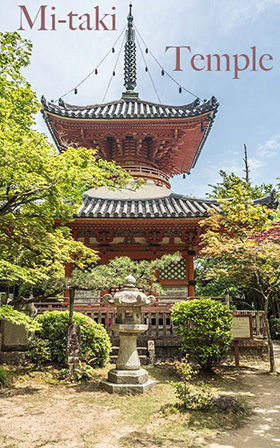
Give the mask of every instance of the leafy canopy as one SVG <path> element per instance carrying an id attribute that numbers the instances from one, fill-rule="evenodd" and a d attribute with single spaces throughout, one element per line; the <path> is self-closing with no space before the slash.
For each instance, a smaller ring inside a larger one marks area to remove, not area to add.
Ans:
<path id="1" fill-rule="evenodd" d="M 51 276 L 63 276 L 65 262 L 74 262 L 81 266 L 86 262 L 94 262 L 97 258 L 97 254 L 80 243 L 73 240 L 65 223 L 71 220 L 73 215 L 81 204 L 83 193 L 90 187 L 105 185 L 112 188 L 118 188 L 126 185 L 130 177 L 114 163 L 96 159 L 94 150 L 83 148 L 69 148 L 61 154 L 49 143 L 46 137 L 34 129 L 35 117 L 40 108 L 36 95 L 22 74 L 22 70 L 29 65 L 32 48 L 32 44 L 17 33 L 0 33 L 0 155 L 0 220 L 0 282 L 11 285 L 20 285 L 22 289 L 43 282 Z"/>
<path id="2" fill-rule="evenodd" d="M 261 232 L 272 225 L 272 220 L 275 212 L 265 206 L 254 204 L 250 193 L 242 184 L 241 180 L 235 183 L 230 190 L 230 199 L 220 199 L 220 214 L 211 209 L 211 215 L 201 224 L 203 230 L 201 255 L 207 258 L 213 258 L 218 262 L 207 272 L 208 278 L 223 279 L 227 278 L 240 286 L 245 286 L 256 284 L 255 288 L 264 298 L 273 294 L 280 284 L 280 246 L 269 240 L 264 241 L 251 236 L 257 232 Z"/>
<path id="3" fill-rule="evenodd" d="M 16 310 L 13 307 L 9 305 L 4 305 L 0 306 L 0 320 L 4 319 L 16 325 L 24 325 L 27 330 L 30 331 L 35 331 L 40 329 L 40 325 L 30 317 L 24 313 Z"/>
<path id="4" fill-rule="evenodd" d="M 231 190 L 235 184 L 239 184 L 249 194 L 252 199 L 256 199 L 261 198 L 270 194 L 273 189 L 273 184 L 267 184 L 263 183 L 260 185 L 253 185 L 252 183 L 240 178 L 233 172 L 229 174 L 222 170 L 220 170 L 220 176 L 222 177 L 222 181 L 217 183 L 216 185 L 208 185 L 213 188 L 211 193 L 207 193 L 207 196 L 211 198 L 222 199 L 227 199 L 231 198 Z"/>
<path id="5" fill-rule="evenodd" d="M 101 265 L 94 268 L 91 272 L 87 272 L 79 270 L 74 270 L 72 278 L 68 280 L 68 286 L 80 289 L 90 289 L 94 290 L 98 289 L 103 290 L 103 289 L 120 287 L 125 284 L 125 278 L 130 274 L 136 278 L 137 283 L 137 287 L 159 294 L 164 294 L 164 290 L 158 281 L 157 274 L 158 271 L 166 267 L 171 263 L 175 263 L 181 260 L 181 256 L 178 252 L 172 255 L 164 255 L 160 258 L 150 261 L 145 260 L 137 261 L 132 260 L 128 257 L 117 257 L 109 261 L 107 265 Z"/>

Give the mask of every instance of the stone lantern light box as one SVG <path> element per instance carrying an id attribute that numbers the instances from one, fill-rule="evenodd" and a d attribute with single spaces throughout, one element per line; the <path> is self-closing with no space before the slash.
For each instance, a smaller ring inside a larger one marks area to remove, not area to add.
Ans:
<path id="1" fill-rule="evenodd" d="M 137 338 L 139 333 L 143 333 L 148 329 L 148 325 L 142 323 L 142 316 L 141 307 L 146 306 L 153 305 L 155 301 L 155 296 L 148 296 L 137 288 L 136 280 L 131 274 L 125 278 L 126 283 L 124 287 L 113 295 L 108 294 L 104 296 L 104 300 L 108 303 L 117 307 L 117 316 L 116 323 L 111 326 L 113 330 L 119 333 L 120 341 L 119 351 L 115 369 L 109 371 L 107 380 L 100 381 L 100 387 L 110 393 L 144 393 L 155 386 L 155 382 L 148 378 L 148 374 L 146 370 L 141 368 L 140 361 L 137 349 Z"/>

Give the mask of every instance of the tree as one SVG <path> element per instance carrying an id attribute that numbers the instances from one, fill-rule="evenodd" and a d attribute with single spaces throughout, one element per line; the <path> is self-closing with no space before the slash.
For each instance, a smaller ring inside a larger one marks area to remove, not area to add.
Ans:
<path id="1" fill-rule="evenodd" d="M 221 361 L 228 353 L 232 339 L 231 326 L 232 318 L 232 314 L 226 305 L 214 300 L 208 299 L 195 299 L 195 300 L 179 302 L 172 307 L 171 314 L 172 321 L 177 328 L 177 332 L 182 336 L 182 348 L 183 352 L 192 358 L 195 358 L 204 370 L 209 371 Z"/>
<path id="2" fill-rule="evenodd" d="M 125 279 L 129 273 L 136 278 L 137 286 L 141 289 L 157 294 L 164 294 L 164 290 L 158 281 L 157 275 L 158 271 L 167 267 L 172 263 L 180 261 L 181 256 L 178 252 L 174 254 L 166 255 L 151 261 L 144 260 L 138 261 L 133 260 L 126 256 L 121 257 L 117 257 L 109 261 L 107 265 L 100 265 L 94 268 L 89 273 L 78 269 L 74 270 L 72 278 L 68 279 L 69 286 L 78 289 L 97 290 L 101 290 L 113 288 L 119 288 L 125 284 Z"/>
<path id="3" fill-rule="evenodd" d="M 254 204 L 250 193 L 240 180 L 229 191 L 230 200 L 220 199 L 220 214 L 211 209 L 211 215 L 201 224 L 203 230 L 201 255 L 208 258 L 213 258 L 218 262 L 208 273 L 208 278 L 222 279 L 226 277 L 241 287 L 248 287 L 248 285 L 260 295 L 265 316 L 265 322 L 270 354 L 270 371 L 275 373 L 275 366 L 273 349 L 268 322 L 268 310 L 270 301 L 279 289 L 280 283 L 280 245 L 268 240 L 262 241 L 253 235 L 267 227 L 271 227 L 271 219 L 275 213 L 265 206 Z"/>
<path id="4" fill-rule="evenodd" d="M 198 296 L 222 296 L 228 293 L 232 300 L 234 306 L 257 309 L 262 309 L 261 299 L 256 291 L 252 291 L 251 284 L 245 285 L 238 285 L 229 275 L 216 277 L 209 275 L 212 270 L 219 265 L 219 260 L 214 258 L 198 257 L 195 261 L 195 265 L 196 291 Z M 248 198 L 255 200 L 270 195 L 273 190 L 273 185 L 269 184 L 253 185 L 249 178 L 249 172 L 247 156 L 245 151 L 244 159 L 245 165 L 245 179 L 241 179 L 234 173 L 229 174 L 221 170 L 220 173 L 222 180 L 215 185 L 211 185 L 212 191 L 208 196 L 217 200 L 224 199 L 230 199 L 234 195 L 235 188 L 242 188 L 247 192 Z"/>
<path id="5" fill-rule="evenodd" d="M 222 177 L 222 181 L 217 183 L 216 185 L 208 185 L 212 188 L 212 192 L 207 194 L 208 198 L 222 199 L 231 198 L 231 192 L 235 185 L 241 185 L 248 194 L 251 199 L 256 199 L 261 198 L 270 194 L 273 189 L 273 184 L 268 184 L 254 185 L 246 179 L 241 179 L 233 172 L 229 174 L 222 170 L 220 170 L 220 176 Z"/>
<path id="6" fill-rule="evenodd" d="M 181 256 L 178 252 L 172 255 L 164 255 L 160 258 L 150 261 L 145 260 L 135 261 L 126 256 L 121 257 L 117 257 L 109 261 L 108 265 L 100 265 L 94 268 L 89 272 L 83 270 L 75 269 L 71 277 L 66 279 L 65 287 L 69 290 L 70 295 L 69 308 L 69 326 L 73 321 L 75 295 L 76 289 L 85 290 L 101 290 L 121 288 L 125 283 L 125 279 L 129 273 L 136 278 L 136 283 L 138 288 L 148 291 L 151 293 L 161 294 L 165 293 L 157 278 L 157 272 L 166 267 L 171 263 L 180 261 Z"/>
<path id="7" fill-rule="evenodd" d="M 0 243 L 1 247 L 0 262 L 0 283 L 13 288 L 17 296 L 24 294 L 34 285 L 40 285 L 51 277 L 59 278 L 64 276 L 64 266 L 66 262 L 74 262 L 82 267 L 84 262 L 94 262 L 97 258 L 96 252 L 73 240 L 69 229 L 66 224 L 71 220 L 81 203 L 83 194 L 89 187 L 105 185 L 112 188 L 124 187 L 131 178 L 114 163 L 96 159 L 92 149 L 70 147 L 61 154 L 49 143 L 46 137 L 34 129 L 35 117 L 40 108 L 35 94 L 21 72 L 30 62 L 32 45 L 29 41 L 22 39 L 18 33 L 0 33 L 0 156 Z"/>

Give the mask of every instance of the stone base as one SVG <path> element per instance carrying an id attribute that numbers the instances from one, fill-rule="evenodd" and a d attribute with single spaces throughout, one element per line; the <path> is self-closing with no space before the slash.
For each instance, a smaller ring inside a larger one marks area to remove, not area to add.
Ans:
<path id="1" fill-rule="evenodd" d="M 0 353 L 0 364 L 15 365 L 19 366 L 22 365 L 26 365 L 28 362 L 28 357 L 27 352 L 21 351 L 3 351 L 1 352 Z"/>
<path id="2" fill-rule="evenodd" d="M 148 379 L 145 383 L 141 384 L 117 384 L 104 380 L 99 383 L 99 387 L 104 390 L 112 394 L 116 393 L 119 394 L 142 394 L 155 387 L 155 382 L 152 380 Z"/>
<path id="3" fill-rule="evenodd" d="M 122 370 L 114 369 L 108 372 L 108 381 L 109 383 L 120 384 L 130 384 L 134 385 L 141 384 L 139 385 L 146 383 L 148 379 L 148 374 L 146 370 L 141 368 L 137 370 Z"/>

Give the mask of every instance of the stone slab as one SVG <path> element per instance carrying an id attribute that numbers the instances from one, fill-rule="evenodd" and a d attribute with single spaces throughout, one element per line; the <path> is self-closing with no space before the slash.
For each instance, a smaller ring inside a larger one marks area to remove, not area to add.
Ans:
<path id="1" fill-rule="evenodd" d="M 29 359 L 28 358 L 27 352 L 21 351 L 4 351 L 0 352 L 0 364 L 3 364 L 20 366 L 28 364 Z"/>
<path id="2" fill-rule="evenodd" d="M 0 320 L 0 332 L 2 335 L 2 345 L 1 350 L 6 351 L 18 349 L 23 350 L 27 350 L 29 345 L 28 340 L 28 335 L 27 331 L 23 325 L 17 325 L 12 323 L 7 320 L 3 319 L 4 320 Z"/>
<path id="3" fill-rule="evenodd" d="M 114 369 L 108 372 L 108 381 L 109 383 L 120 384 L 144 384 L 147 382 L 148 378 L 148 374 L 146 370 L 144 369 L 139 369 L 134 371 L 128 370 L 120 370 Z"/>
<path id="4" fill-rule="evenodd" d="M 142 394 L 154 388 L 156 383 L 152 380 L 150 379 L 143 384 L 118 384 L 112 383 L 106 380 L 101 381 L 99 384 L 100 389 L 107 391 L 108 393 L 115 394 Z"/>

